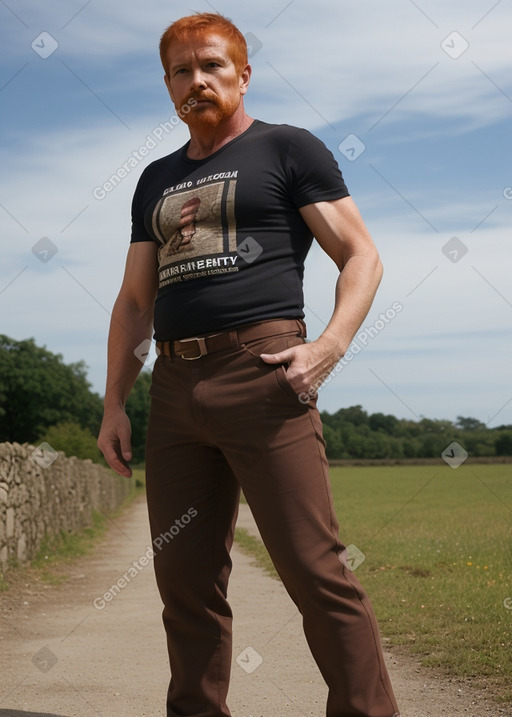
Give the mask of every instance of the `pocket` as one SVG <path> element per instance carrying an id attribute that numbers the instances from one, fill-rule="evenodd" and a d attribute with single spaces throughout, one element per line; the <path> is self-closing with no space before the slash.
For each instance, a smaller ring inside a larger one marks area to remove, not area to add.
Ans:
<path id="1" fill-rule="evenodd" d="M 295 333 L 281 334 L 275 336 L 267 337 L 245 342 L 240 346 L 248 353 L 259 360 L 262 353 L 278 353 L 287 349 L 304 343 L 305 339 Z"/>
<path id="2" fill-rule="evenodd" d="M 291 384 L 287 376 L 286 367 L 283 363 L 276 366 L 275 376 L 278 386 L 286 393 L 294 398 L 295 400 L 300 401 L 300 398 Z"/>
<path id="3" fill-rule="evenodd" d="M 281 334 L 277 336 L 267 337 L 249 342 L 243 343 L 242 348 L 251 355 L 258 366 L 261 370 L 268 374 L 272 374 L 275 378 L 275 385 L 281 394 L 285 393 L 287 398 L 292 397 L 295 402 L 303 405 L 307 403 L 301 399 L 287 378 L 286 371 L 288 364 L 284 363 L 274 364 L 268 364 L 261 359 L 261 354 L 265 353 L 274 354 L 305 343 L 305 338 L 295 333 L 291 334 Z"/>

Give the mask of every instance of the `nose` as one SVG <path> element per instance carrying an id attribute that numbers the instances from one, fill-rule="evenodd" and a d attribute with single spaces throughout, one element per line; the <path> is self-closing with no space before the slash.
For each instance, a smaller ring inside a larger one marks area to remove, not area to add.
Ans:
<path id="1" fill-rule="evenodd" d="M 193 72 L 191 88 L 194 90 L 197 89 L 204 89 L 207 85 L 201 69 L 198 68 Z"/>

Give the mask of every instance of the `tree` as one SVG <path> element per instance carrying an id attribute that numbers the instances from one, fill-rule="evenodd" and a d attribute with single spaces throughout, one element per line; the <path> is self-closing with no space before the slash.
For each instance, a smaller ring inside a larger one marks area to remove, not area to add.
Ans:
<path id="1" fill-rule="evenodd" d="M 64 422 L 74 422 L 96 435 L 99 429 L 102 413 L 102 401 L 98 395 L 91 392 L 89 383 L 86 378 L 86 365 L 82 362 L 66 365 L 62 357 L 36 345 L 34 339 L 17 341 L 0 334 L 0 441 L 34 442 L 49 426 Z"/>
<path id="2" fill-rule="evenodd" d="M 323 436 L 326 442 L 326 455 L 328 459 L 338 459 L 343 457 L 343 444 L 338 433 L 327 425 L 323 425 Z"/>
<path id="3" fill-rule="evenodd" d="M 364 411 L 361 405 L 357 405 L 346 408 L 342 408 L 332 415 L 332 427 L 338 425 L 342 422 L 348 422 L 356 426 L 363 424 L 368 424 L 368 415 L 366 411 Z"/>
<path id="4" fill-rule="evenodd" d="M 394 435 L 398 424 L 398 419 L 392 415 L 386 415 L 382 413 L 374 413 L 369 416 L 369 424 L 372 431 L 376 431 L 381 430 L 390 435 Z"/>
<path id="5" fill-rule="evenodd" d="M 38 443 L 45 441 L 54 449 L 58 451 L 62 451 L 68 456 L 74 456 L 80 459 L 90 459 L 98 463 L 105 463 L 102 455 L 97 446 L 96 439 L 88 428 L 83 428 L 76 423 L 68 422 L 59 424 L 49 427 L 38 439 Z"/>
<path id="6" fill-rule="evenodd" d="M 131 423 L 132 431 L 132 441 L 133 463 L 135 464 L 145 462 L 145 444 L 150 405 L 149 389 L 151 384 L 151 372 L 147 370 L 142 370 L 137 379 L 133 387 L 126 404 L 126 411 Z"/>
<path id="7" fill-rule="evenodd" d="M 464 442 L 464 446 L 470 455 L 475 456 L 490 456 L 495 455 L 496 451 L 495 442 L 495 435 L 487 429 L 483 430 L 479 430 L 465 431 L 459 442 Z"/>
<path id="8" fill-rule="evenodd" d="M 505 433 L 506 432 L 501 433 L 495 441 L 495 446 L 496 454 L 502 456 L 512 456 L 512 431 Z"/>
<path id="9" fill-rule="evenodd" d="M 467 417 L 457 416 L 456 427 L 464 431 L 470 431 L 485 430 L 487 425 L 483 423 L 476 419 L 471 417 Z"/>
<path id="10" fill-rule="evenodd" d="M 392 415 L 386 415 L 380 412 L 369 415 L 359 405 L 340 409 L 333 414 L 323 411 L 321 415 L 327 440 L 329 458 L 359 458 L 363 459 L 398 458 L 421 458 L 428 457 L 441 459 L 441 454 L 452 441 L 458 441 L 473 456 L 487 456 L 512 454 L 512 431 L 510 426 L 503 426 L 497 429 L 488 429 L 486 425 L 473 418 L 458 417 L 457 424 L 445 419 L 432 419 L 423 417 L 418 421 L 399 419 Z"/>

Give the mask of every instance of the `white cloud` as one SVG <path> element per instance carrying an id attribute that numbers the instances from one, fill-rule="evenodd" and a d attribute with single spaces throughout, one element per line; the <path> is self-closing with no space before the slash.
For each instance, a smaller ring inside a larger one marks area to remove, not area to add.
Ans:
<path id="1" fill-rule="evenodd" d="M 94 198 L 93 189 L 108 180 L 145 141 L 158 125 L 154 118 L 141 118 L 131 133 L 124 133 L 108 123 L 85 131 L 81 128 L 30 137 L 24 154 L 11 163 L 0 187 L 3 205 L 27 229 L 28 233 L 1 209 L 3 261 L 0 282 L 0 291 L 24 269 L 28 267 L 0 296 L 0 308 L 3 318 L 2 332 L 19 339 L 33 336 L 71 362 L 84 357 L 91 369 L 90 378 L 100 392 L 104 383 L 104 350 L 110 310 L 119 288 L 130 237 L 130 207 L 133 190 L 143 168 L 151 161 L 178 148 L 188 138 L 183 127 L 163 135 L 164 139 L 141 164 L 101 201 Z M 58 247 L 58 253 L 45 265 L 33 254 L 32 248 L 45 235 Z"/>
<path id="2" fill-rule="evenodd" d="M 115 173 L 158 125 L 173 114 L 160 78 L 146 75 L 140 62 L 156 67 L 156 45 L 160 32 L 176 13 L 162 0 L 151 3 L 151 13 L 133 4 L 91 2 L 63 31 L 62 27 L 82 4 L 54 0 L 42 6 L 34 1 L 17 3 L 16 12 L 31 26 L 28 30 L 1 5 L 11 66 L 3 71 L 7 79 L 27 60 L 23 86 L 13 79 L 4 96 L 19 104 L 19 116 L 33 118 L 32 127 L 6 126 L 0 201 L 27 231 L 1 209 L 3 262 L 0 284 L 0 305 L 3 332 L 20 339 L 31 335 L 70 362 L 84 358 L 91 368 L 90 377 L 97 391 L 103 391 L 108 314 L 119 288 L 129 238 L 131 197 L 139 174 L 149 161 L 177 149 L 187 140 L 186 128 L 174 129 L 103 201 L 96 200 L 91 192 Z M 252 114 L 272 122 L 286 122 L 331 132 L 319 115 L 347 129 L 366 132 L 436 61 L 440 64 L 374 129 L 390 131 L 391 142 L 401 143 L 409 117 L 415 117 L 416 140 L 429 137 L 429 117 L 458 119 L 436 130 L 452 134 L 461 123 L 468 129 L 494 123 L 510 111 L 510 101 L 471 64 L 476 61 L 507 92 L 510 58 L 508 30 L 512 16 L 510 8 L 502 2 L 475 29 L 471 29 L 490 7 L 489 2 L 430 2 L 427 9 L 438 29 L 411 2 L 394 0 L 390 3 L 318 0 L 315 5 L 297 0 L 271 23 L 281 8 L 265 0 L 250 8 L 232 0 L 216 5 L 264 43 L 253 61 L 255 73 L 248 106 Z M 469 232 L 494 206 L 491 188 L 479 196 L 445 195 L 443 182 L 433 188 L 432 175 L 420 172 L 413 183 L 408 176 L 397 185 L 439 230 L 438 235 L 376 177 L 361 197 L 361 207 L 385 261 L 385 277 L 367 323 L 399 299 L 405 309 L 320 397 L 325 408 L 362 402 L 368 410 L 405 414 L 396 398 L 368 372 L 371 366 L 420 414 L 452 418 L 459 413 L 487 419 L 512 390 L 504 365 L 502 342 L 485 334 L 488 330 L 509 332 L 511 308 L 497 292 L 512 302 L 507 271 L 509 203 L 499 197 L 500 208 L 476 233 Z M 77 81 L 76 88 L 91 114 L 75 115 L 48 63 L 35 56 L 28 43 L 42 28 L 59 36 L 61 58 L 86 68 L 107 102 L 109 89 L 127 97 L 130 131 L 125 128 Z M 314 249 L 306 273 L 306 304 L 311 336 L 318 335 L 332 308 L 336 271 L 329 259 Z M 43 77 L 48 66 L 47 95 L 51 100 L 58 128 L 40 124 L 26 87 Z M 455 29 L 471 43 L 459 60 L 452 60 L 440 47 L 440 41 Z M 469 254 L 454 265 L 440 250 L 454 232 L 469 246 Z M 30 251 L 41 236 L 47 236 L 58 246 L 58 254 L 44 265 Z M 138 93 L 154 83 L 154 112 L 138 100 Z M 497 422 L 512 422 L 509 406 Z M 379 149 L 384 163 L 392 158 L 385 146 Z M 119 66 L 127 84 L 116 87 Z M 443 176 L 444 158 L 436 156 L 434 160 Z M 336 145 L 345 135 L 331 131 Z M 413 293 L 409 293 L 436 267 L 435 271 Z M 479 335 L 486 349 L 479 353 Z"/>
<path id="3" fill-rule="evenodd" d="M 244 32 L 251 31 L 259 37 L 264 46 L 253 59 L 255 71 L 253 86 L 260 112 L 278 122 L 299 116 L 308 127 L 326 121 L 333 123 L 364 116 L 368 130 L 375 122 L 390 123 L 418 114 L 445 118 L 456 117 L 474 126 L 484 126 L 506 116 L 511 103 L 493 83 L 510 95 L 510 48 L 508 28 L 512 19 L 512 9 L 502 2 L 484 18 L 490 8 L 488 1 L 454 2 L 447 5 L 440 1 L 425 3 L 429 19 L 411 2 L 404 0 L 335 3 L 330 0 L 318 0 L 314 6 L 304 0 L 296 0 L 280 15 L 275 3 L 265 0 L 252 9 L 229 0 L 215 5 L 235 20 Z M 90 64 L 90 73 L 102 72 L 98 80 L 103 88 L 113 90 L 117 73 L 133 92 L 155 82 L 155 78 L 136 69 L 141 60 L 158 63 L 157 45 L 162 29 L 179 14 L 162 0 L 153 1 L 150 13 L 117 0 L 106 3 L 91 2 L 68 24 L 69 19 L 82 7 L 77 2 L 72 9 L 62 0 L 46 3 L 43 8 L 33 0 L 17 6 L 17 13 L 30 27 L 29 31 L 4 9 L 14 42 L 7 38 L 14 71 L 22 60 L 38 60 L 29 45 L 33 33 L 45 29 L 56 34 L 61 47 L 56 54 L 73 63 Z M 453 59 L 441 48 L 441 42 L 455 30 L 468 44 L 468 49 L 457 59 Z M 485 77 L 472 63 L 477 64 L 490 78 Z M 311 107 L 297 93 L 303 95 Z"/>
<path id="4" fill-rule="evenodd" d="M 486 421 L 512 396 L 512 383 L 506 358 L 511 348 L 512 301 L 507 262 L 499 259 L 507 256 L 510 230 L 505 226 L 493 228 L 470 245 L 468 253 L 454 264 L 440 250 L 449 236 L 433 240 L 432 233 L 399 229 L 399 219 L 381 221 L 379 231 L 373 232 L 384 263 L 384 277 L 373 306 L 361 330 L 373 326 L 397 301 L 404 307 L 386 327 L 364 345 L 363 349 L 320 395 L 320 407 L 329 410 L 362 402 L 368 411 L 381 411 L 383 405 L 389 406 L 388 411 L 411 419 L 397 397 L 370 373 L 370 367 L 416 414 L 453 419 L 459 414 L 476 416 Z M 316 338 L 328 320 L 333 303 L 333 286 L 336 276 L 336 267 L 316 246 L 308 259 L 305 286 L 307 317 L 311 338 Z M 492 424 L 512 423 L 512 402 Z"/>

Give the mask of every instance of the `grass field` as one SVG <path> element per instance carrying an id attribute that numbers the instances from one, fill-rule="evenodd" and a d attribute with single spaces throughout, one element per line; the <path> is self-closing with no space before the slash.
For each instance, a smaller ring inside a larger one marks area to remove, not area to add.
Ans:
<path id="1" fill-rule="evenodd" d="M 491 685 L 501 700 L 512 701 L 512 491 L 512 464 L 473 465 L 465 463 L 456 470 L 444 465 L 348 467 L 330 468 L 336 510 L 341 524 L 340 535 L 346 545 L 355 545 L 365 558 L 354 571 L 370 596 L 384 637 L 389 639 L 388 645 L 400 646 L 420 656 L 423 665 L 444 668 L 450 675 L 474 678 L 475 684 Z M 77 536 L 63 535 L 44 546 L 30 568 L 13 571 L 17 581 L 25 581 L 24 572 L 33 580 L 57 582 L 66 577 L 65 563 L 90 550 L 104 534 L 106 520 L 96 515 L 93 525 Z M 261 543 L 237 529 L 237 541 L 275 575 L 266 551 Z M 140 490 L 144 480 L 143 470 L 134 471 Z M 9 579 L 0 587 L 9 588 Z"/>
<path id="2" fill-rule="evenodd" d="M 405 646 L 420 657 L 424 665 L 444 668 L 452 675 L 474 678 L 476 684 L 492 685 L 503 700 L 512 700 L 512 490 L 512 465 L 472 465 L 464 464 L 455 470 L 447 466 L 331 467 L 334 498 L 343 542 L 357 546 L 365 559 L 354 571 L 371 597 L 384 636 L 390 639 L 388 644 Z M 248 547 L 251 539 L 239 532 L 238 537 Z"/>

